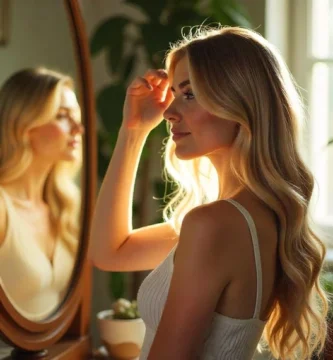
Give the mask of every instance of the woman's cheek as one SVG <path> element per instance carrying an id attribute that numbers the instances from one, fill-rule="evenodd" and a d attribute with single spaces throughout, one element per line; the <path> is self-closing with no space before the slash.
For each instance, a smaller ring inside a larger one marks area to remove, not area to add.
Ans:
<path id="1" fill-rule="evenodd" d="M 70 131 L 70 125 L 68 121 L 62 121 L 64 122 L 59 122 L 57 125 L 59 128 L 61 132 L 65 133 L 69 133 Z"/>

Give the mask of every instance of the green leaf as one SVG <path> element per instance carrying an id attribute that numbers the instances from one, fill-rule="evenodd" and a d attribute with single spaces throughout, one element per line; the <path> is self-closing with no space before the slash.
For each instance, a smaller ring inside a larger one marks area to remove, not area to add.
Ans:
<path id="1" fill-rule="evenodd" d="M 203 15 L 199 13 L 193 9 L 176 8 L 169 14 L 168 19 L 168 24 L 174 27 L 176 27 L 179 32 L 177 36 L 178 36 L 179 39 L 181 33 L 180 30 L 185 26 L 194 26 L 200 24 L 201 24 L 206 20 L 206 16 Z M 177 40 L 175 39 L 171 40 L 170 38 L 170 42 Z"/>
<path id="2" fill-rule="evenodd" d="M 100 180 L 102 180 L 104 177 L 110 160 L 110 156 L 108 156 L 102 152 L 101 143 L 101 142 L 105 141 L 100 138 L 100 134 L 98 132 L 98 144 L 99 142 L 98 151 L 98 175 Z"/>
<path id="3" fill-rule="evenodd" d="M 170 44 L 173 40 L 173 39 L 178 38 L 180 34 L 175 30 L 174 26 L 168 25 L 163 25 L 159 23 L 155 22 L 154 23 L 142 24 L 141 27 L 144 43 L 147 53 L 149 59 L 151 64 L 155 68 L 159 68 L 163 66 L 163 64 L 165 53 L 169 48 Z"/>
<path id="4" fill-rule="evenodd" d="M 137 60 L 137 55 L 136 53 L 132 53 L 132 54 L 126 57 L 126 59 L 124 59 L 125 63 L 123 74 L 124 83 L 125 82 L 127 82 L 133 71 L 135 64 L 136 58 Z"/>
<path id="5" fill-rule="evenodd" d="M 163 199 L 166 194 L 167 188 L 167 184 L 164 182 L 159 180 L 155 180 L 153 185 L 154 187 L 154 197 L 155 197 L 159 199 Z"/>
<path id="6" fill-rule="evenodd" d="M 153 137 L 157 135 L 158 135 L 164 138 L 170 135 L 168 134 L 165 121 L 162 121 L 160 124 L 151 131 L 150 135 Z"/>
<path id="7" fill-rule="evenodd" d="M 243 26 L 241 27 L 251 28 L 252 26 L 251 22 L 246 18 L 244 14 L 239 11 L 231 6 L 225 6 L 224 10 L 225 12 L 233 22 L 235 24 L 233 25 Z"/>
<path id="8" fill-rule="evenodd" d="M 120 70 L 120 65 L 122 64 L 124 53 L 123 54 L 124 43 L 123 39 L 120 36 L 115 38 L 113 43 L 110 47 L 106 48 L 107 65 L 109 69 L 111 74 L 114 73 L 119 74 Z"/>
<path id="9" fill-rule="evenodd" d="M 96 55 L 102 50 L 106 47 L 109 48 L 114 48 L 118 51 L 119 42 L 123 42 L 123 38 L 125 26 L 130 23 L 130 20 L 123 17 L 116 16 L 118 17 L 113 17 L 107 20 L 98 27 L 92 36 L 90 43 L 90 51 L 92 56 Z"/>
<path id="10" fill-rule="evenodd" d="M 184 8 L 186 8 L 191 9 L 191 8 L 195 9 L 200 2 L 200 0 L 173 0 L 173 7 Z"/>
<path id="11" fill-rule="evenodd" d="M 237 2 L 233 0 L 223 0 L 225 1 L 217 0 L 210 0 L 209 5 L 210 10 L 209 13 L 215 21 L 219 21 L 222 25 L 239 26 L 251 27 L 251 23 L 247 19 L 247 15 L 245 10 L 243 6 Z"/>
<path id="12" fill-rule="evenodd" d="M 126 93 L 125 84 L 121 83 L 122 84 L 117 84 L 108 86 L 104 88 L 98 93 L 96 102 L 97 108 L 98 113 L 106 130 L 110 133 L 117 134 L 119 130 L 122 123 L 123 108 L 123 104 L 125 99 Z"/>
<path id="13" fill-rule="evenodd" d="M 157 0 L 153 1 L 143 0 L 127 0 L 126 3 L 127 4 L 133 5 L 139 7 L 152 19 L 159 19 L 168 2 L 168 0 Z"/>
<path id="14" fill-rule="evenodd" d="M 328 142 L 327 146 L 331 146 L 329 145 L 333 144 L 333 139 L 330 139 Z"/>
<path id="15" fill-rule="evenodd" d="M 111 272 L 110 281 L 110 287 L 111 293 L 114 299 L 116 299 L 123 298 L 125 293 L 125 273 L 119 272 Z"/>

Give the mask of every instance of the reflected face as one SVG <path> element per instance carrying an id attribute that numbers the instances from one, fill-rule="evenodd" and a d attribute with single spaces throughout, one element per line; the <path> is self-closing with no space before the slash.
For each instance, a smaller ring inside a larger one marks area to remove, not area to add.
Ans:
<path id="1" fill-rule="evenodd" d="M 75 95 L 72 89 L 66 86 L 61 87 L 60 102 L 55 116 L 47 123 L 36 127 L 30 130 L 30 143 L 34 153 L 37 157 L 42 157 L 55 162 L 60 160 L 69 161 L 75 160 L 78 156 L 78 151 L 81 147 L 82 137 L 84 130 L 83 126 L 80 121 L 80 108 Z"/>
<path id="2" fill-rule="evenodd" d="M 222 119 L 210 113 L 197 102 L 190 83 L 188 65 L 188 59 L 185 55 L 176 65 L 172 80 L 171 89 L 175 97 L 173 101 L 165 112 L 164 117 L 170 124 L 171 131 L 174 133 L 183 133 L 173 137 L 176 144 L 176 156 L 181 159 L 187 160 L 202 156 L 216 155 L 220 152 L 230 148 L 237 132 L 237 122 Z"/>

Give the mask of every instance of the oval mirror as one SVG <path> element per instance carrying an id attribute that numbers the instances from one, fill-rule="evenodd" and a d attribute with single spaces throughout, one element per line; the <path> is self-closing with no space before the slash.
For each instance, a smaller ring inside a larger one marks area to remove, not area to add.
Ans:
<path id="1" fill-rule="evenodd" d="M 45 0 L 40 4 L 33 0 L 10 2 L 10 9 L 6 9 L 10 18 L 7 44 L 0 48 L 1 55 L 0 80 L 0 228 L 0 285 L 14 308 L 24 317 L 32 321 L 43 321 L 53 314 L 65 298 L 72 276 L 79 246 L 80 228 L 82 148 L 84 125 L 81 121 L 81 109 L 76 93 L 77 74 L 75 56 L 69 24 L 63 3 L 58 1 L 56 7 L 53 0 Z"/>
<path id="2" fill-rule="evenodd" d="M 1 97 L 0 136 L 1 237 L 0 258 L 0 337 L 6 344 L 0 343 L 0 359 L 34 360 L 44 356 L 48 359 L 78 359 L 87 358 L 91 351 L 90 323 L 91 265 L 87 258 L 90 221 L 96 194 L 96 151 L 95 108 L 88 42 L 82 17 L 79 0 L 43 1 L 28 0 L 22 1 L 0 0 L 0 50 L 2 62 L 0 72 Z M 8 29 L 4 28 L 3 18 L 9 24 Z"/>
<path id="3" fill-rule="evenodd" d="M 91 266 L 87 258 L 90 220 L 96 191 L 96 167 L 95 108 L 88 43 L 80 7 L 79 0 L 43 1 L 28 0 L 22 1 L 0 0 L 0 51 L 1 55 L 0 84 L 1 91 L 0 100 L 0 224 L 1 232 L 0 261 L 0 337 L 7 344 L 0 344 L 0 359 L 36 360 L 43 356 L 49 359 L 86 359 L 91 350 L 90 323 Z"/>

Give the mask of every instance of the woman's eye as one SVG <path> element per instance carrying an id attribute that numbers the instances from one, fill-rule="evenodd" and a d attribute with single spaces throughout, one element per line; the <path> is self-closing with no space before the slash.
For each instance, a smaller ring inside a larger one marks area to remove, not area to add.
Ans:
<path id="1" fill-rule="evenodd" d="M 188 91 L 184 93 L 184 97 L 186 100 L 190 100 L 194 99 L 194 96 L 192 92 Z"/>
<path id="2" fill-rule="evenodd" d="M 67 114 L 65 114 L 59 113 L 61 114 L 57 114 L 56 118 L 59 119 L 63 119 L 68 117 Z"/>

